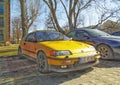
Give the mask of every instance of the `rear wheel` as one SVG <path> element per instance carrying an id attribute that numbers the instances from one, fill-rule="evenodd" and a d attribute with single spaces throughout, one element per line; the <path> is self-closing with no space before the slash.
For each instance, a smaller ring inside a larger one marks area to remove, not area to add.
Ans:
<path id="1" fill-rule="evenodd" d="M 49 68 L 48 70 L 49 65 L 48 64 L 46 55 L 42 52 L 39 52 L 37 58 L 38 69 L 41 73 L 45 73 L 49 72 Z"/>
<path id="2" fill-rule="evenodd" d="M 97 46 L 97 51 L 100 52 L 101 58 L 104 59 L 112 59 L 113 57 L 113 53 L 112 49 L 108 46 L 104 44 L 100 44 L 102 45 Z"/>

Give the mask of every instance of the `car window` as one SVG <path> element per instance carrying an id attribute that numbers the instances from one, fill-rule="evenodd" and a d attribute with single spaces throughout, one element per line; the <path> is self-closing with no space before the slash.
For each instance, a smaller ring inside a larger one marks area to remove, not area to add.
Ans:
<path id="1" fill-rule="evenodd" d="M 109 36 L 111 35 L 103 31 L 101 31 L 97 29 L 87 29 L 86 31 L 92 36 L 98 37 L 103 36 Z"/>
<path id="2" fill-rule="evenodd" d="M 76 37 L 79 38 L 83 39 L 84 37 L 89 36 L 88 33 L 87 33 L 83 31 L 79 31 L 76 33 Z"/>
<path id="3" fill-rule="evenodd" d="M 31 33 L 26 37 L 25 41 L 32 42 L 36 40 L 34 34 L 35 33 Z"/>
<path id="4" fill-rule="evenodd" d="M 67 35 L 70 37 L 74 37 L 76 33 L 76 31 L 72 31 Z"/>
<path id="5" fill-rule="evenodd" d="M 47 40 L 45 41 L 49 40 L 49 38 L 46 34 L 46 32 L 38 32 L 36 33 L 37 35 L 37 40 L 40 41 L 44 41 Z"/>
<path id="6" fill-rule="evenodd" d="M 120 34 L 119 32 L 114 33 L 112 34 L 115 35 L 119 36 Z"/>
<path id="7" fill-rule="evenodd" d="M 35 33 L 37 34 L 37 40 L 40 41 L 47 41 L 60 40 L 69 40 L 69 38 L 63 34 L 58 32 L 39 32 Z"/>

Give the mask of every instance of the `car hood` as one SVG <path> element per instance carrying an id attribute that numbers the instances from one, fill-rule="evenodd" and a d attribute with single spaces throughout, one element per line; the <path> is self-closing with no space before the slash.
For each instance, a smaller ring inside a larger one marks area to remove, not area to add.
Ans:
<path id="1" fill-rule="evenodd" d="M 120 42 L 120 37 L 118 36 L 103 36 L 100 38 L 106 39 L 104 40 L 108 40 Z"/>
<path id="2" fill-rule="evenodd" d="M 88 44 L 81 42 L 71 40 L 68 40 L 64 41 L 51 41 L 41 42 L 39 43 L 54 50 L 69 50 L 73 53 L 74 52 L 75 53 L 80 52 L 84 50 L 86 51 L 90 51 L 94 50 L 95 51 L 94 47 Z"/>

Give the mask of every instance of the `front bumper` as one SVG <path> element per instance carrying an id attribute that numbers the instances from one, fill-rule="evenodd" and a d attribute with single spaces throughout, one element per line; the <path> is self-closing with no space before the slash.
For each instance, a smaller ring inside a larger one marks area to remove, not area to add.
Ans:
<path id="1" fill-rule="evenodd" d="M 94 60 L 98 60 L 100 57 L 100 55 L 98 53 L 94 52 L 87 52 L 89 53 L 84 53 L 74 54 L 66 56 L 62 56 L 52 57 L 54 56 L 50 57 L 47 56 L 48 63 L 49 65 L 58 66 L 69 65 L 73 65 L 74 63 L 79 61 L 80 59 L 81 58 L 94 58 Z M 64 60 L 71 60 L 71 62 L 69 63 L 64 63 Z M 86 60 L 88 59 L 84 59 Z"/>
<path id="2" fill-rule="evenodd" d="M 70 65 L 65 68 L 61 68 L 60 66 L 56 66 L 50 65 L 49 68 L 50 71 L 61 72 L 66 72 L 73 71 L 82 70 L 93 66 L 99 63 L 99 60 L 95 60 L 97 61 L 91 62 L 80 64 L 76 64 Z"/>

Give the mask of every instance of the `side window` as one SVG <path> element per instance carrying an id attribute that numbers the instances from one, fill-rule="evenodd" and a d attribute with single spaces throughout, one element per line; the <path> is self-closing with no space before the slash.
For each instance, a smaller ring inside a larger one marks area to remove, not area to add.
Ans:
<path id="1" fill-rule="evenodd" d="M 74 37 L 76 33 L 76 31 L 72 31 L 67 35 L 70 37 Z"/>
<path id="2" fill-rule="evenodd" d="M 34 34 L 35 33 L 33 33 L 29 34 L 26 38 L 25 41 L 32 42 L 34 42 L 36 40 Z"/>
<path id="3" fill-rule="evenodd" d="M 118 31 L 115 35 L 119 36 L 120 34 Z"/>
<path id="4" fill-rule="evenodd" d="M 76 37 L 79 38 L 84 39 L 84 38 L 89 36 L 86 32 L 82 31 L 78 31 L 76 34 Z"/>
<path id="5" fill-rule="evenodd" d="M 79 38 L 83 36 L 83 32 L 82 31 L 78 31 L 76 34 L 76 37 Z"/>
<path id="6" fill-rule="evenodd" d="M 46 33 L 44 32 L 38 32 L 36 33 L 37 37 L 37 41 L 43 41 L 47 39 L 49 37 L 47 36 L 46 38 Z"/>

